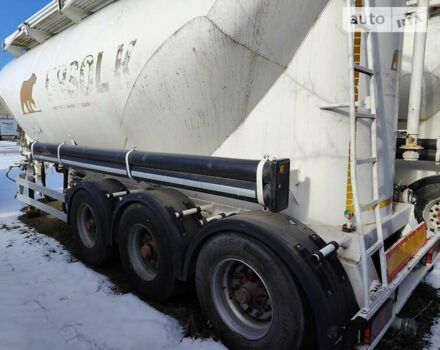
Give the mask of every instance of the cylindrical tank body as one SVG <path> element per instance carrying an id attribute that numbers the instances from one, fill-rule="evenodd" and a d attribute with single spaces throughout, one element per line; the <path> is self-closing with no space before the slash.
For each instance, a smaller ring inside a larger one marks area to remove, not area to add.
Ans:
<path id="1" fill-rule="evenodd" d="M 261 158 L 266 154 L 277 158 L 286 157 L 291 159 L 292 169 L 290 214 L 307 223 L 341 225 L 345 220 L 349 142 L 349 121 L 347 116 L 320 109 L 325 105 L 349 102 L 348 55 L 347 34 L 343 29 L 343 7 L 346 1 L 338 0 L 190 0 L 183 2 L 169 1 L 120 0 L 52 38 L 9 64 L 0 74 L 0 95 L 28 135 L 38 141 L 61 143 L 73 141 L 81 145 L 181 153 L 253 158 Z M 381 124 L 387 126 L 378 135 L 381 200 L 391 197 L 393 180 L 393 167 L 388 154 L 395 143 L 391 126 L 395 126 L 397 77 L 398 72 L 393 69 L 393 59 L 401 44 L 399 32 L 379 37 L 375 70 L 379 75 L 389 98 L 382 100 L 378 111 Z M 371 180 L 360 181 L 362 198 L 371 195 Z M 403 0 L 382 0 L 379 6 L 403 6 Z M 359 142 L 359 148 L 363 153 L 371 144 L 367 134 Z M 384 215 L 390 214 L 391 205 L 384 205 Z"/>
<path id="2" fill-rule="evenodd" d="M 428 29 L 426 47 L 424 75 L 422 90 L 422 99 L 419 136 L 421 138 L 436 139 L 440 138 L 440 2 L 437 1 L 437 5 L 431 9 L 431 16 L 428 23 Z M 407 118 L 409 89 L 412 66 L 411 61 L 414 36 L 412 33 L 406 33 L 404 37 L 402 69 L 402 74 L 400 86 L 399 129 L 405 130 Z M 440 168 L 432 162 L 426 162 L 414 163 L 401 160 L 397 162 L 397 182 L 403 184 L 410 184 L 419 179 L 429 176 L 440 174 Z"/>

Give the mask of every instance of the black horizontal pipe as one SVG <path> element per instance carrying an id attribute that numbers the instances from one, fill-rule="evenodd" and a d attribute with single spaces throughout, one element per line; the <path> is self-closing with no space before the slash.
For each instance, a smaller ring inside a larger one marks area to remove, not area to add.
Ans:
<path id="1" fill-rule="evenodd" d="M 258 160 L 236 159 L 216 157 L 173 154 L 135 151 L 130 154 L 130 165 L 160 170 L 165 170 L 226 178 L 254 182 L 256 179 L 256 173 L 259 162 Z M 122 165 L 125 169 L 125 158 L 128 150 L 120 150 L 104 149 L 85 147 L 70 145 L 63 145 L 60 150 L 61 158 L 81 160 L 96 161 L 96 164 L 103 163 L 114 165 Z M 36 143 L 34 146 L 34 153 L 42 156 L 57 157 L 58 145 L 45 143 Z"/>
<path id="2" fill-rule="evenodd" d="M 265 206 L 275 213 L 288 207 L 289 194 L 290 160 L 285 159 L 265 161 L 262 174 L 257 174 L 260 160 L 239 159 L 215 157 L 145 152 L 135 150 L 129 153 L 129 175 L 126 164 L 127 150 L 102 149 L 72 145 L 61 145 L 37 142 L 30 145 L 34 159 L 56 163 L 75 168 L 124 177 L 131 177 L 136 180 L 193 190 L 258 203 L 257 192 L 257 176 L 262 176 L 262 192 Z"/>

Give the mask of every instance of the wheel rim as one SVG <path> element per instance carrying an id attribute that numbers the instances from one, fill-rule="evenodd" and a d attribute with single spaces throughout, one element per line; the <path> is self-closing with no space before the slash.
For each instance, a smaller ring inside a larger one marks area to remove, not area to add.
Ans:
<path id="1" fill-rule="evenodd" d="M 84 245 L 88 248 L 92 248 L 96 244 L 97 232 L 96 222 L 94 213 L 90 206 L 86 203 L 82 203 L 79 208 L 78 213 L 78 232 L 81 240 Z"/>
<path id="2" fill-rule="evenodd" d="M 225 259 L 217 264 L 214 269 L 213 277 L 211 281 L 211 291 L 215 308 L 226 325 L 234 331 L 249 340 L 257 340 L 263 338 L 268 332 L 272 325 L 274 312 L 272 302 L 269 291 L 265 282 L 255 269 L 248 264 L 238 259 Z"/>
<path id="3" fill-rule="evenodd" d="M 159 246 L 156 239 L 150 230 L 145 225 L 137 224 L 132 227 L 129 233 L 129 240 L 128 244 L 129 250 L 129 256 L 130 262 L 136 273 L 140 277 L 144 280 L 149 281 L 153 280 L 156 276 L 158 272 L 160 264 L 160 253 Z"/>
<path id="4" fill-rule="evenodd" d="M 427 224 L 428 228 L 436 230 L 440 230 L 440 199 L 436 199 L 432 201 L 425 207 L 425 209 L 423 213 L 423 217 L 425 221 Z"/>

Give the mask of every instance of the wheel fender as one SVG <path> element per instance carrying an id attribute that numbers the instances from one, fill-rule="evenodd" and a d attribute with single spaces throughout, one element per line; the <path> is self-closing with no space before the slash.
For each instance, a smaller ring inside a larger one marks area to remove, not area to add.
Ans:
<path id="1" fill-rule="evenodd" d="M 192 278 L 198 253 L 203 245 L 209 238 L 218 233 L 228 231 L 237 232 L 251 236 L 264 244 L 280 257 L 296 279 L 309 305 L 314 320 L 319 349 L 333 349 L 338 347 L 334 344 L 341 343 L 344 328 L 358 309 L 350 283 L 344 269 L 335 255 L 331 255 L 319 265 L 312 264 L 311 254 L 325 245 L 324 241 L 313 231 L 298 221 L 283 214 L 268 213 L 260 211 L 242 214 L 220 220 L 207 225 L 199 231 L 188 249 L 185 261 L 184 278 Z"/>
<path id="2" fill-rule="evenodd" d="M 416 191 L 421 188 L 427 186 L 427 185 L 436 184 L 440 183 L 440 175 L 436 175 L 432 176 L 426 177 L 416 181 L 407 187 L 414 191 Z"/>
<path id="3" fill-rule="evenodd" d="M 159 216 L 163 227 L 168 227 L 172 235 L 175 246 L 177 246 L 176 254 L 168 256 L 173 260 L 179 276 L 183 275 L 184 260 L 185 254 L 188 246 L 197 229 L 196 221 L 189 217 L 179 222 L 183 225 L 179 226 L 176 220 L 167 208 L 167 206 L 171 206 L 177 210 L 185 210 L 184 203 L 188 198 L 181 193 L 171 189 L 160 189 L 127 195 L 120 200 L 114 212 L 111 227 L 111 231 L 112 239 L 117 242 L 118 238 L 118 229 L 121 217 L 126 208 L 131 205 L 136 203 L 144 205 L 150 209 Z"/>

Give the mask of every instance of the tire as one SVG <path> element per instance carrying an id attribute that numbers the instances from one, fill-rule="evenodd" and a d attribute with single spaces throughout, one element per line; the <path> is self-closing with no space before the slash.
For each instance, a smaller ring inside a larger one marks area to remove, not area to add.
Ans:
<path id="1" fill-rule="evenodd" d="M 219 234 L 210 240 L 203 246 L 197 259 L 196 268 L 196 289 L 203 310 L 221 339 L 226 346 L 231 349 L 257 349 L 298 350 L 303 348 L 303 339 L 305 328 L 305 309 L 295 280 L 281 261 L 273 252 L 260 242 L 250 237 L 231 232 Z"/>
<path id="2" fill-rule="evenodd" d="M 418 189 L 415 193 L 416 200 L 415 211 L 416 216 L 419 221 L 425 221 L 428 227 L 432 229 L 440 229 L 440 184 L 434 183 L 436 184 L 430 184 Z"/>
<path id="3" fill-rule="evenodd" d="M 173 236 L 166 225 L 162 224 L 160 218 L 155 212 L 145 205 L 136 203 L 129 206 L 124 212 L 121 217 L 119 225 L 119 250 L 122 263 L 132 285 L 136 291 L 147 298 L 162 302 L 174 295 L 177 283 L 177 271 L 172 257 L 175 256 L 177 247 L 173 242 Z"/>
<path id="4" fill-rule="evenodd" d="M 87 191 L 81 188 L 74 196 L 72 200 L 70 212 L 74 239 L 82 257 L 87 263 L 96 266 L 102 265 L 110 261 L 114 256 L 111 246 L 106 243 L 106 234 L 112 219 L 112 210 L 110 204 L 105 198 Z"/>

